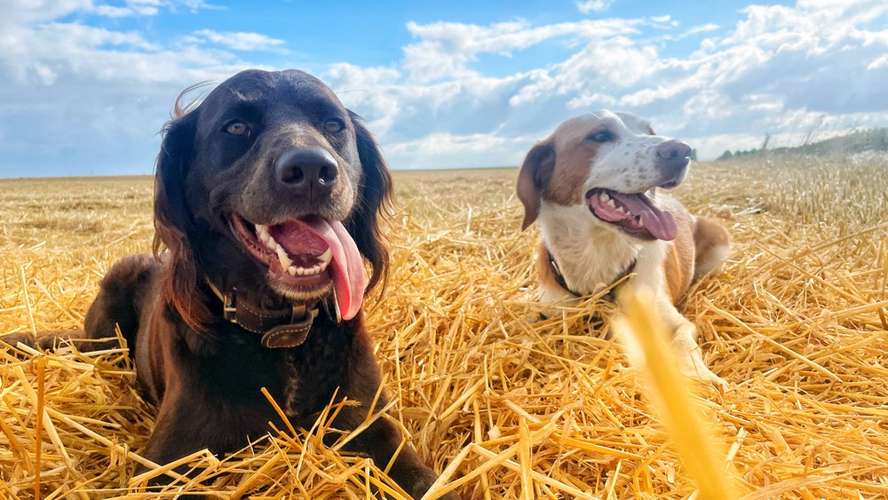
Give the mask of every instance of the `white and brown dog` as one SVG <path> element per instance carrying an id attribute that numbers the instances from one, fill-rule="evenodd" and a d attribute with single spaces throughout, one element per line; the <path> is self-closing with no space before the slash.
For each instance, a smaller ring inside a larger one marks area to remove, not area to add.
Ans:
<path id="1" fill-rule="evenodd" d="M 533 147 L 524 160 L 517 183 L 517 193 L 525 208 L 523 229 L 539 219 L 541 236 L 537 261 L 541 300 L 548 303 L 560 302 L 600 291 L 624 278 L 627 286 L 646 286 L 655 292 L 658 312 L 674 331 L 674 341 L 685 371 L 692 376 L 720 384 L 725 383 L 706 367 L 696 342 L 697 328 L 675 308 L 694 280 L 718 268 L 729 252 L 729 235 L 721 225 L 713 220 L 692 215 L 676 200 L 659 188 L 675 188 L 686 178 L 692 149 L 684 143 L 655 134 L 649 123 L 631 114 L 603 111 L 574 118 L 561 124 L 553 134 Z"/>

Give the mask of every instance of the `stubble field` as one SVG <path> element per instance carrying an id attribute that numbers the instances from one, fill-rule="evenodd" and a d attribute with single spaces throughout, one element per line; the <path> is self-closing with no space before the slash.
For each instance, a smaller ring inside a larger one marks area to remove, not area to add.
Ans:
<path id="1" fill-rule="evenodd" d="M 535 230 L 520 232 L 521 207 L 513 195 L 514 169 L 395 173 L 396 208 L 387 230 L 393 257 L 387 292 L 368 301 L 369 320 L 395 418 L 403 422 L 420 454 L 439 471 L 445 470 L 464 498 L 689 498 L 696 489 L 651 410 L 609 329 L 590 320 L 597 313 L 609 318 L 613 305 L 592 298 L 572 307 L 544 308 L 533 303 Z M 888 485 L 888 164 L 779 162 L 698 164 L 675 194 L 694 212 L 720 218 L 734 236 L 734 250 L 722 272 L 693 287 L 681 309 L 699 327 L 705 360 L 731 386 L 725 391 L 702 385 L 695 389 L 716 429 L 743 491 L 752 498 L 886 498 Z M 38 470 L 43 498 L 169 497 L 174 492 L 201 491 L 225 497 L 360 498 L 379 488 L 397 495 L 396 487 L 368 460 L 323 446 L 321 436 L 331 431 L 323 420 L 314 429 L 290 431 L 283 422 L 273 422 L 269 436 L 237 455 L 223 458 L 200 452 L 189 459 L 199 472 L 160 491 L 143 488 L 149 476 L 130 477 L 151 427 L 152 410 L 132 390 L 133 371 L 122 349 L 87 355 L 68 349 L 43 356 L 0 346 L 0 498 L 31 498 Z M 0 334 L 78 328 L 103 275 L 120 256 L 150 251 L 152 187 L 150 178 L 0 180 Z M 39 462 L 35 451 L 37 406 L 43 405 Z M 537 312 L 546 312 L 548 320 L 528 321 Z"/>

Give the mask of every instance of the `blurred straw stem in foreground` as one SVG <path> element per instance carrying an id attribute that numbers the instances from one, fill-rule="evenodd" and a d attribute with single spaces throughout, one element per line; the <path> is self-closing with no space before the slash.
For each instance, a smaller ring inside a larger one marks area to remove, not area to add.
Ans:
<path id="1" fill-rule="evenodd" d="M 713 425 L 704 415 L 702 406 L 691 393 L 692 382 L 680 373 L 675 353 L 667 339 L 670 334 L 655 311 L 653 294 L 647 287 L 634 290 L 626 287 L 620 295 L 622 313 L 613 320 L 614 329 L 627 354 L 630 364 L 641 374 L 644 392 L 685 467 L 699 489 L 699 498 L 714 500 L 739 498 L 734 468 L 725 460 L 725 446 L 716 439 Z"/>

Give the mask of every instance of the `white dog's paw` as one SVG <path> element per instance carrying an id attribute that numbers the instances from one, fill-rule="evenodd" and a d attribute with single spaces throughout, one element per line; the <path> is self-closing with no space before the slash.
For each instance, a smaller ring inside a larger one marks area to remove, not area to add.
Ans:
<path id="1" fill-rule="evenodd" d="M 679 328 L 673 341 L 681 371 L 690 378 L 712 384 L 723 389 L 727 388 L 729 384 L 723 379 L 710 370 L 703 359 L 701 350 L 694 339 L 695 327 L 688 325 L 689 326 Z"/>
<path id="2" fill-rule="evenodd" d="M 698 351 L 687 353 L 679 353 L 679 361 L 681 370 L 687 377 L 712 384 L 723 389 L 727 389 L 729 384 L 723 379 L 710 370 L 706 365 Z"/>

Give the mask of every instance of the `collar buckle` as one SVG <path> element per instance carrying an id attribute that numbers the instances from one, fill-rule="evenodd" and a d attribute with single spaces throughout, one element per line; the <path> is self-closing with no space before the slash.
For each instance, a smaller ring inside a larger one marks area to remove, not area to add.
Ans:
<path id="1" fill-rule="evenodd" d="M 288 348 L 297 347 L 305 342 L 319 311 L 316 302 L 306 303 L 291 303 L 289 308 L 267 309 L 251 304 L 247 301 L 242 304 L 238 304 L 236 287 L 223 293 L 207 277 L 206 282 L 213 293 L 222 303 L 222 316 L 225 321 L 237 325 L 243 329 L 261 336 L 261 342 L 264 347 L 271 348 Z"/>
<path id="2" fill-rule="evenodd" d="M 230 292 L 222 295 L 223 309 L 223 319 L 232 323 L 237 324 L 237 309 L 235 301 L 235 292 Z"/>
<path id="3" fill-rule="evenodd" d="M 304 321 L 307 315 L 307 308 L 305 304 L 293 304 L 291 311 L 291 317 L 290 319 L 292 323 L 296 323 Z M 312 310 L 316 312 L 316 307 Z M 309 315 L 313 311 L 308 311 Z"/>

